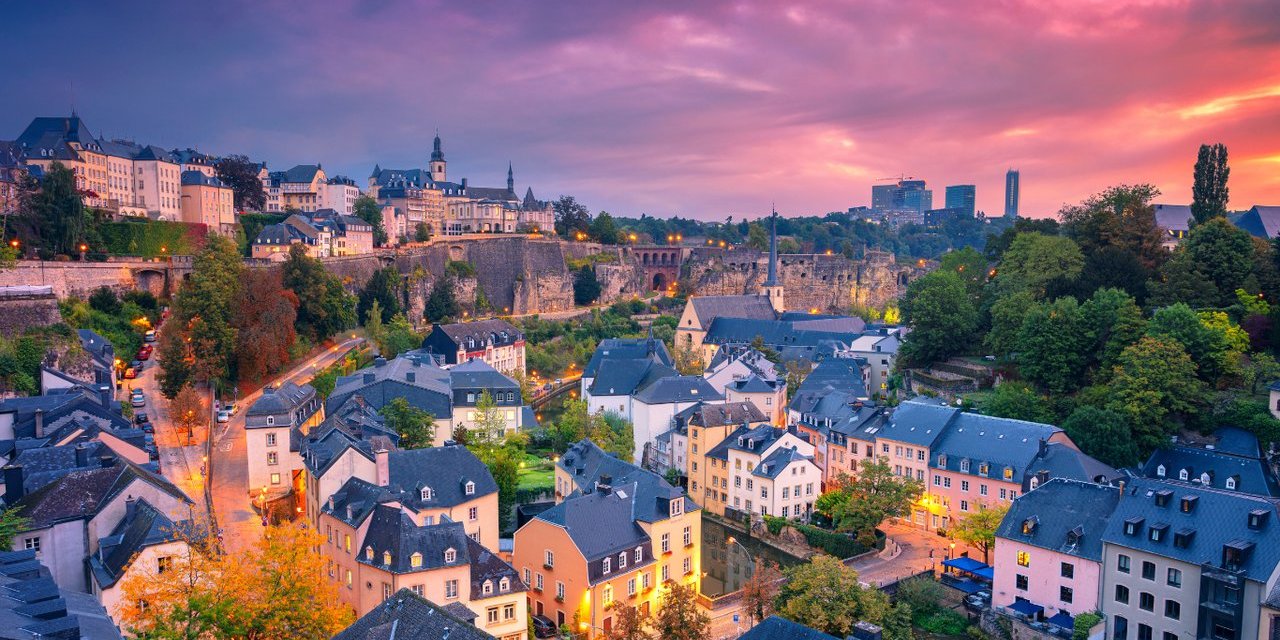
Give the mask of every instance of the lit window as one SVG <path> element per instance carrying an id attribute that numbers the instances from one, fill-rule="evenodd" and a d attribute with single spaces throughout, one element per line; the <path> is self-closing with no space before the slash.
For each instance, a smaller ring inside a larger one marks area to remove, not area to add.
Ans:
<path id="1" fill-rule="evenodd" d="M 1029 566 L 1030 560 L 1029 553 L 1025 551 L 1018 551 L 1016 556 L 1017 560 L 1017 564 L 1020 566 L 1027 567 Z"/>
<path id="2" fill-rule="evenodd" d="M 423 557 L 420 552 L 416 552 L 411 555 L 410 562 L 410 566 L 413 568 L 420 568 L 422 565 Z"/>

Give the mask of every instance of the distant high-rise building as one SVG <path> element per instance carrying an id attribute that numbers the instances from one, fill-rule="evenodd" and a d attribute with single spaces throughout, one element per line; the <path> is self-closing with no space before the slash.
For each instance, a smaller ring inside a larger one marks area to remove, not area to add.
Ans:
<path id="1" fill-rule="evenodd" d="M 976 185 L 951 185 L 946 187 L 945 206 L 946 209 L 961 209 L 967 212 L 968 217 L 974 217 L 976 209 Z"/>
<path id="2" fill-rule="evenodd" d="M 926 182 L 922 180 L 901 180 L 894 185 L 873 185 L 872 198 L 872 209 L 879 211 L 908 211 L 922 212 L 932 208 L 932 191 L 926 188 Z"/>
<path id="3" fill-rule="evenodd" d="M 1020 193 L 1020 174 L 1019 170 L 1009 169 L 1006 175 L 1005 208 L 1004 213 L 1005 217 L 1014 218 L 1018 216 Z"/>

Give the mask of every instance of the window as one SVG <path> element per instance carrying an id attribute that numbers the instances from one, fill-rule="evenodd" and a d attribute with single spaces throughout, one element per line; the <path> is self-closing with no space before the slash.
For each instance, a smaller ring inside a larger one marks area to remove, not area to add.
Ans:
<path id="1" fill-rule="evenodd" d="M 1155 580 L 1156 568 L 1154 563 L 1145 560 L 1142 564 L 1142 570 L 1141 574 L 1143 579 L 1153 581 Z"/>
<path id="2" fill-rule="evenodd" d="M 344 534 L 344 541 L 343 545 L 346 552 L 350 553 L 351 549 L 351 538 L 350 534 Z"/>
<path id="3" fill-rule="evenodd" d="M 613 590 L 612 585 L 606 584 L 602 591 L 602 601 L 603 605 L 607 607 L 609 605 L 613 602 Z"/>
<path id="4" fill-rule="evenodd" d="M 464 490 L 466 495 L 474 495 L 475 491 L 475 482 L 469 481 L 465 484 L 465 488 Z"/>
<path id="5" fill-rule="evenodd" d="M 768 497 L 768 487 L 762 485 L 761 490 L 761 498 L 763 498 L 767 499 Z"/>
<path id="6" fill-rule="evenodd" d="M 268 452 L 267 457 L 267 465 L 278 465 L 278 452 Z"/>
<path id="7" fill-rule="evenodd" d="M 1154 609 L 1155 599 L 1152 593 L 1145 592 L 1141 592 L 1139 599 L 1139 608 L 1146 611 L 1153 611 Z"/>
<path id="8" fill-rule="evenodd" d="M 420 491 L 420 499 L 423 501 L 427 501 L 431 500 L 432 496 L 432 491 L 430 487 L 423 487 Z"/>
<path id="9" fill-rule="evenodd" d="M 485 580 L 482 586 L 482 594 L 487 596 L 492 594 L 493 590 L 493 586 L 491 580 Z"/>
<path id="10" fill-rule="evenodd" d="M 1189 479 L 1189 473 L 1188 469 L 1184 468 L 1179 471 L 1179 479 L 1185 481 Z"/>
<path id="11" fill-rule="evenodd" d="M 267 416 L 266 418 L 266 422 L 267 426 L 274 426 L 274 416 Z"/>
<path id="12" fill-rule="evenodd" d="M 532 585 L 531 578 L 531 572 L 527 567 L 522 570 L 523 580 L 526 585 Z"/>
<path id="13" fill-rule="evenodd" d="M 347 569 L 345 572 L 345 583 L 348 589 L 351 589 L 353 586 L 353 575 L 351 570 Z"/>
<path id="14" fill-rule="evenodd" d="M 1143 624 L 1138 624 L 1138 632 L 1137 636 L 1138 640 L 1152 640 L 1152 629 L 1149 625 Z"/>
<path id="15" fill-rule="evenodd" d="M 979 488 L 979 492 L 981 496 L 988 496 L 988 485 L 984 484 L 980 484 Z"/>
<path id="16" fill-rule="evenodd" d="M 660 579 L 663 583 L 669 580 L 669 566 L 665 564 L 661 568 L 661 572 Z"/>
<path id="17" fill-rule="evenodd" d="M 933 484 L 936 486 L 941 486 L 941 480 L 942 480 L 941 476 L 935 475 L 933 477 Z"/>
<path id="18" fill-rule="evenodd" d="M 969 510 L 969 505 L 967 501 L 968 500 L 961 500 L 960 503 L 960 510 L 964 512 L 968 512 Z"/>
<path id="19" fill-rule="evenodd" d="M 445 582 L 445 597 L 448 599 L 456 599 L 458 596 L 458 579 L 452 579 Z"/>
<path id="20" fill-rule="evenodd" d="M 618 566 L 620 570 L 625 568 L 627 565 L 627 552 L 621 552 L 618 557 Z"/>
<path id="21" fill-rule="evenodd" d="M 457 557 L 457 553 L 453 548 L 445 549 L 444 556 L 444 563 L 452 563 L 456 561 Z"/>
<path id="22" fill-rule="evenodd" d="M 273 433 L 267 433 L 266 436 L 266 446 L 276 446 L 277 442 L 277 434 Z"/>
<path id="23" fill-rule="evenodd" d="M 1121 616 L 1116 616 L 1115 619 L 1113 629 L 1113 640 L 1127 640 L 1127 631 L 1128 623 L 1127 619 Z"/>
<path id="24" fill-rule="evenodd" d="M 1128 604 L 1130 600 L 1130 592 L 1127 586 L 1119 584 L 1115 586 L 1115 596 L 1114 598 L 1117 603 Z"/>
<path id="25" fill-rule="evenodd" d="M 516 616 L 515 605 L 509 603 L 503 606 L 503 620 L 513 620 Z"/>
<path id="26" fill-rule="evenodd" d="M 279 485 L 281 481 L 281 475 L 278 473 L 272 473 L 270 476 L 270 483 L 273 485 Z"/>
<path id="27" fill-rule="evenodd" d="M 1064 562 L 1061 565 L 1061 577 L 1070 579 L 1074 577 L 1074 565 L 1070 563 Z"/>
<path id="28" fill-rule="evenodd" d="M 1169 568 L 1167 574 L 1167 585 L 1177 588 L 1180 588 L 1182 584 L 1182 574 L 1181 570 L 1173 568 Z"/>
<path id="29" fill-rule="evenodd" d="M 627 587 L 628 595 L 632 596 L 636 595 L 636 582 L 635 578 L 630 578 L 627 583 Z"/>
<path id="30" fill-rule="evenodd" d="M 499 620 L 499 608 L 495 606 L 487 608 L 486 613 L 487 624 L 496 624 Z"/>
<path id="31" fill-rule="evenodd" d="M 41 548 L 41 539 L 38 537 L 26 537 L 24 540 L 24 550 L 34 550 L 38 556 Z"/>
<path id="32" fill-rule="evenodd" d="M 478 520 L 478 507 L 470 507 L 468 512 L 468 516 L 469 520 L 474 521 Z"/>
<path id="33" fill-rule="evenodd" d="M 1018 590 L 1025 591 L 1028 589 L 1028 578 L 1026 575 L 1018 574 L 1016 576 L 1016 587 Z"/>
<path id="34" fill-rule="evenodd" d="M 950 488 L 952 484 L 952 479 L 948 476 L 944 476 L 943 479 L 943 484 L 944 488 Z"/>
<path id="35" fill-rule="evenodd" d="M 691 529 L 689 526 L 685 526 L 682 533 L 683 537 L 683 542 L 684 546 L 689 547 L 692 543 L 691 533 Z"/>
<path id="36" fill-rule="evenodd" d="M 1130 573 L 1130 569 L 1131 561 L 1129 556 L 1120 553 L 1117 557 L 1117 570 L 1123 573 Z"/>
<path id="37" fill-rule="evenodd" d="M 686 556 L 683 560 L 683 573 L 687 575 L 692 572 L 691 558 Z"/>
<path id="38" fill-rule="evenodd" d="M 1059 588 L 1060 590 L 1059 598 L 1061 602 L 1066 603 L 1072 603 L 1073 596 L 1073 592 L 1072 588 L 1063 586 Z"/>
<path id="39" fill-rule="evenodd" d="M 669 507 L 669 516 L 674 517 L 680 515 L 683 511 L 683 499 L 682 498 L 671 501 Z"/>
<path id="40" fill-rule="evenodd" d="M 670 543 L 669 539 L 670 537 L 669 533 L 663 533 L 660 538 L 661 552 L 665 554 L 670 552 Z"/>
<path id="41" fill-rule="evenodd" d="M 1164 616 L 1173 620 L 1180 620 L 1180 603 L 1175 600 L 1166 600 L 1165 603 Z"/>
<path id="42" fill-rule="evenodd" d="M 611 571 L 611 562 L 610 558 L 604 558 L 602 562 L 602 574 L 609 574 Z"/>
<path id="43" fill-rule="evenodd" d="M 643 548 L 638 546 L 634 551 L 634 563 L 638 564 L 642 562 L 643 554 Z"/>
<path id="44" fill-rule="evenodd" d="M 161 574 L 166 572 L 171 567 L 172 561 L 172 557 L 162 556 L 156 558 L 157 568 L 157 574 Z"/>
<path id="45" fill-rule="evenodd" d="M 391 565 L 391 555 L 389 551 L 384 551 L 382 559 L 384 565 Z"/>
<path id="46" fill-rule="evenodd" d="M 410 558 L 410 566 L 413 568 L 420 568 L 422 565 L 423 557 L 420 552 L 414 552 Z"/>
<path id="47" fill-rule="evenodd" d="M 535 575 L 536 581 L 536 587 L 535 587 L 537 591 L 542 591 L 544 587 L 544 578 L 543 574 L 539 573 Z"/>
<path id="48" fill-rule="evenodd" d="M 1029 567 L 1030 558 L 1029 557 L 1029 553 L 1025 551 L 1018 551 L 1016 556 L 1017 560 L 1017 565 L 1025 567 Z"/>
<path id="49" fill-rule="evenodd" d="M 970 488 L 970 483 L 966 480 L 961 480 L 961 484 L 960 488 L 962 492 L 968 492 Z"/>
<path id="50" fill-rule="evenodd" d="M 367 546 L 365 550 L 365 559 L 368 561 L 372 561 L 374 554 L 372 547 Z"/>
<path id="51" fill-rule="evenodd" d="M 544 560 L 544 567 L 549 568 L 554 568 L 554 553 L 549 549 L 545 551 Z"/>
<path id="52" fill-rule="evenodd" d="M 390 597 L 391 593 L 391 584 L 383 581 L 382 586 L 382 597 L 384 601 Z"/>

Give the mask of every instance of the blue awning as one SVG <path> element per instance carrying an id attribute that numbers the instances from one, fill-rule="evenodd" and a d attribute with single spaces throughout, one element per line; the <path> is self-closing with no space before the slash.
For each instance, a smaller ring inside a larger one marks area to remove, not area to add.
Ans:
<path id="1" fill-rule="evenodd" d="M 980 569 L 987 568 L 986 564 L 966 556 L 961 556 L 947 560 L 942 563 L 945 566 L 953 568 L 958 570 L 972 573 Z"/>
<path id="2" fill-rule="evenodd" d="M 1074 630 L 1074 618 L 1065 612 L 1060 610 L 1045 621 L 1048 623 L 1060 627 L 1067 630 Z"/>
<path id="3" fill-rule="evenodd" d="M 994 580 L 994 568 L 989 566 L 984 568 L 973 571 L 972 574 L 980 578 L 990 581 Z"/>
<path id="4" fill-rule="evenodd" d="M 1024 599 L 1017 599 L 1009 608 L 1016 612 L 1026 616 L 1032 616 L 1042 612 L 1043 611 L 1043 607 Z"/>
<path id="5" fill-rule="evenodd" d="M 943 583 L 946 585 L 957 589 L 967 594 L 971 595 L 979 591 L 983 590 L 985 586 L 972 580 L 964 579 L 948 580 Z"/>

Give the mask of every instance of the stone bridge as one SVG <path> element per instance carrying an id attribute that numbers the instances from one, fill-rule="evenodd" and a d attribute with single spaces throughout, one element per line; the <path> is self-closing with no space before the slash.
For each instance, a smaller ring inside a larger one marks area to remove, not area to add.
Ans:
<path id="1" fill-rule="evenodd" d="M 110 259 L 104 262 L 68 261 L 19 260 L 14 268 L 0 271 L 0 286 L 30 285 L 50 287 L 58 300 L 70 297 L 86 298 L 96 289 L 106 286 L 120 293 L 135 289 L 148 291 L 160 297 L 175 292 L 182 281 L 190 276 L 192 269 L 192 256 L 171 256 L 151 260 L 137 259 Z"/>
<path id="2" fill-rule="evenodd" d="M 684 259 L 684 250 L 678 246 L 636 246 L 627 248 L 624 252 L 642 272 L 647 290 L 656 291 L 665 291 L 670 285 L 674 285 L 679 278 L 681 265 Z"/>

